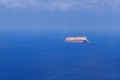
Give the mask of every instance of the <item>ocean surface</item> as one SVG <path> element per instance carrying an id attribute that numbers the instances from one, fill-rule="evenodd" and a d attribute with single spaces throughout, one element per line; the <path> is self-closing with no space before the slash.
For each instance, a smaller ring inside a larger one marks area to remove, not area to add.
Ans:
<path id="1" fill-rule="evenodd" d="M 120 37 L 117 35 L 112 35 L 106 34 L 108 35 L 100 34 L 86 34 L 90 42 L 89 44 L 80 44 L 68 43 L 64 42 L 64 39 L 68 36 L 73 36 L 75 35 L 62 34 L 58 33 L 58 34 L 30 34 L 25 34 L 9 33 L 7 34 L 0 34 L 0 80 L 120 80 Z"/>

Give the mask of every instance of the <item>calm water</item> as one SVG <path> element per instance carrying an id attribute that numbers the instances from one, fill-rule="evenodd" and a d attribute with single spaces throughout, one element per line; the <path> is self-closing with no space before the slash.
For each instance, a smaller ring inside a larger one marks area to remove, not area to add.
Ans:
<path id="1" fill-rule="evenodd" d="M 0 80 L 120 80 L 120 52 L 119 47 L 120 49 L 120 43 L 117 41 L 120 41 L 120 37 L 119 39 L 118 36 L 113 36 L 113 38 L 110 37 L 112 36 L 98 35 L 88 35 L 88 39 L 90 40 L 90 44 L 73 44 L 65 43 L 64 40 L 66 36 L 67 35 L 60 34 L 56 35 L 51 34 L 42 36 L 40 35 L 32 35 L 28 34 L 24 35 L 20 34 L 8 34 L 4 35 L 0 35 Z"/>

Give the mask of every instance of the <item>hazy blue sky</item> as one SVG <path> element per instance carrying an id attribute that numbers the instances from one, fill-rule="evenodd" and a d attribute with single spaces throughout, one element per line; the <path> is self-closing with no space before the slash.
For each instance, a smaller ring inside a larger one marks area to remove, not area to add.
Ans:
<path id="1" fill-rule="evenodd" d="M 31 30 L 34 31 L 80 31 L 99 32 L 115 33 L 119 34 L 120 32 L 120 0 L 0 0 L 0 27 L 1 31 L 22 31 L 20 30 L 27 31 Z"/>

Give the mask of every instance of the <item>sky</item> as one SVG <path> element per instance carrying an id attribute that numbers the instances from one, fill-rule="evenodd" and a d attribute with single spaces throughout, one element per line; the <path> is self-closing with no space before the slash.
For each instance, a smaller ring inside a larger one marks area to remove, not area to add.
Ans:
<path id="1" fill-rule="evenodd" d="M 0 0 L 0 30 L 1 32 L 14 31 L 21 31 L 44 32 L 53 32 L 57 31 L 62 32 L 78 31 L 89 32 L 110 33 L 116 34 L 120 34 L 120 14 L 120 0 Z"/>

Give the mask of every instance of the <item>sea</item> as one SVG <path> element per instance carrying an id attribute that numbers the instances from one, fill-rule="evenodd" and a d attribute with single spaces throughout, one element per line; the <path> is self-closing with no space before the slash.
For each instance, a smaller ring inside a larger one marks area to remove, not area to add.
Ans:
<path id="1" fill-rule="evenodd" d="M 118 34 L 88 33 L 83 34 L 85 33 L 80 34 L 76 33 L 57 33 L 51 32 L 45 33 L 47 32 L 41 33 L 42 32 L 34 33 L 30 32 L 32 33 L 13 32 L 9 32 L 5 33 L 4 32 L 0 34 L 0 80 L 120 80 L 120 38 Z M 87 43 L 81 44 L 71 43 L 67 43 L 64 41 L 67 36 L 86 36 L 90 42 L 88 45 Z"/>

